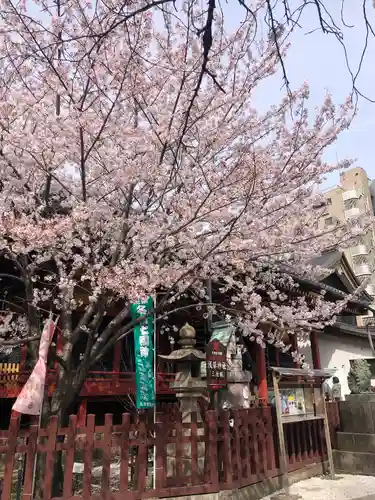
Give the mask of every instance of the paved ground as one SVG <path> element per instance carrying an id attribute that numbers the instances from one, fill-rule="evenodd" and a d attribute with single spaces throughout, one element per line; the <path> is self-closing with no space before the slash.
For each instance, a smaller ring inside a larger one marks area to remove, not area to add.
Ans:
<path id="1" fill-rule="evenodd" d="M 291 486 L 290 491 L 290 500 L 296 500 L 298 498 L 302 500 L 375 500 L 375 477 L 366 476 L 340 475 L 333 480 L 318 477 L 299 482 Z M 262 500 L 269 500 L 273 498 L 279 499 L 274 494 Z M 279 498 L 283 500 L 283 495 Z M 289 500 L 287 496 L 284 500 Z"/>

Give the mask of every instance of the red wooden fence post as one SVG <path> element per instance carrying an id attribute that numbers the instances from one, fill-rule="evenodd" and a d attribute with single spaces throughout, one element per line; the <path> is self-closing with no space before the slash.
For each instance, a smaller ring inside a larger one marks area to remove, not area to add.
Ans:
<path id="1" fill-rule="evenodd" d="M 130 414 L 124 413 L 122 416 L 122 420 L 120 442 L 121 449 L 120 451 L 121 455 L 120 470 L 120 481 L 119 492 L 124 495 L 124 499 L 128 493 L 129 469 L 129 441 L 130 419 Z"/>
<path id="2" fill-rule="evenodd" d="M 17 437 L 20 424 L 20 416 L 12 416 L 9 427 L 8 431 L 7 446 L 7 451 L 5 457 L 5 466 L 3 484 L 2 500 L 8 500 L 11 498 L 12 482 L 14 468 L 15 458 L 17 443 Z"/>
<path id="3" fill-rule="evenodd" d="M 67 437 L 66 442 L 65 451 L 64 472 L 64 476 L 63 495 L 68 497 L 72 496 L 73 480 L 73 468 L 74 462 L 75 446 L 76 428 L 77 418 L 75 415 L 71 415 L 69 419 L 69 424 Z"/>
<path id="4" fill-rule="evenodd" d="M 48 438 L 46 446 L 46 457 L 44 475 L 44 493 L 46 500 L 50 498 L 52 494 L 52 485 L 54 469 L 55 459 L 55 454 L 56 440 L 58 425 L 58 420 L 57 416 L 52 416 L 50 419 L 49 424 L 46 428 L 48 432 Z"/>
<path id="5" fill-rule="evenodd" d="M 95 415 L 88 415 L 86 425 L 86 436 L 84 448 L 84 463 L 83 486 L 83 491 L 84 499 L 89 498 L 91 494 L 92 472 L 93 451 L 94 447 L 95 421 Z"/>
<path id="6" fill-rule="evenodd" d="M 222 430 L 223 435 L 223 439 L 221 445 L 221 454 L 223 474 L 224 482 L 227 489 L 231 489 L 233 482 L 232 457 L 231 452 L 231 445 L 229 417 L 229 411 L 222 411 L 220 415 L 220 422 Z"/>
<path id="7" fill-rule="evenodd" d="M 156 449 L 156 457 L 153 459 L 156 460 L 155 475 L 156 473 L 155 483 L 155 487 L 156 491 L 155 494 L 159 494 L 159 490 L 165 487 L 166 483 L 166 476 L 165 459 L 167 451 L 167 434 L 164 423 L 160 421 L 162 417 L 159 415 L 157 415 L 157 421 L 155 425 Z"/>
<path id="8" fill-rule="evenodd" d="M 140 415 L 140 419 L 138 427 L 138 454 L 136 460 L 136 471 L 138 482 L 138 491 L 142 497 L 146 489 L 146 483 L 148 460 L 147 433 L 146 420 L 145 415 Z"/>
<path id="9" fill-rule="evenodd" d="M 250 443 L 249 430 L 249 413 L 250 409 L 240 409 L 241 415 L 242 426 L 241 433 L 241 440 L 243 444 L 241 451 L 241 459 L 243 459 L 242 470 L 243 468 L 243 476 L 244 481 L 249 481 L 251 474 L 251 466 L 250 451 L 249 447 Z"/>
<path id="10" fill-rule="evenodd" d="M 33 496 L 34 479 L 35 467 L 35 461 L 37 458 L 37 446 L 39 426 L 35 425 L 31 425 L 29 431 L 27 450 L 26 464 L 25 469 L 24 489 L 23 491 L 22 500 L 31 500 Z"/>
<path id="11" fill-rule="evenodd" d="M 276 459 L 274 441 L 274 430 L 273 425 L 272 412 L 271 407 L 265 407 L 267 408 L 262 408 L 263 416 L 264 414 L 266 437 L 267 461 L 268 465 L 268 469 L 272 478 L 276 473 Z"/>
<path id="12" fill-rule="evenodd" d="M 86 425 L 87 411 L 87 398 L 83 398 L 79 404 L 77 418 L 77 426 L 80 427 L 85 427 Z"/>
<path id="13" fill-rule="evenodd" d="M 232 458 L 235 463 L 235 469 L 237 483 L 237 487 L 240 487 L 241 483 L 242 475 L 241 466 L 240 441 L 240 437 L 241 417 L 238 410 L 234 410 L 231 414 L 233 421 L 233 426 L 231 431 L 233 437 L 232 444 L 234 447 L 232 454 Z"/>
<path id="14" fill-rule="evenodd" d="M 111 495 L 110 490 L 110 475 L 111 455 L 112 433 L 112 414 L 105 414 L 105 425 L 103 443 L 103 459 L 102 480 L 101 493 L 103 500 L 110 499 Z"/>
<path id="15" fill-rule="evenodd" d="M 176 474 L 174 480 L 176 485 L 183 486 L 184 482 L 184 468 L 183 464 L 184 456 L 183 457 L 184 451 L 183 432 L 182 417 L 182 413 L 179 412 L 175 421 L 175 435 L 176 443 L 175 447 L 176 451 L 176 470 L 175 468 Z"/>
<path id="16" fill-rule="evenodd" d="M 208 451 L 207 456 L 209 463 L 209 472 L 210 482 L 213 488 L 219 491 L 219 485 L 218 462 L 218 435 L 217 431 L 218 423 L 218 416 L 215 410 L 210 410 L 206 412 L 206 419 L 208 434 L 208 441 L 207 443 L 208 447 Z"/>
<path id="17" fill-rule="evenodd" d="M 198 428 L 197 424 L 198 420 L 196 411 L 191 414 L 191 429 L 190 436 L 191 444 L 190 442 L 191 450 L 191 480 L 193 485 L 198 484 L 200 480 L 198 470 L 199 470 L 198 463 Z"/>

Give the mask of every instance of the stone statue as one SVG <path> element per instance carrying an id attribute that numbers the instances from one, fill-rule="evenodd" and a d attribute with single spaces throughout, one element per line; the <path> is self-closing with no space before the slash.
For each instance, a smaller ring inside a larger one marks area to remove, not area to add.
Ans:
<path id="1" fill-rule="evenodd" d="M 342 391 L 340 381 L 338 377 L 336 376 L 334 376 L 332 380 L 333 384 L 332 385 L 332 400 L 335 401 L 341 401 L 342 397 Z"/>
<path id="2" fill-rule="evenodd" d="M 364 359 L 358 359 L 351 361 L 351 368 L 348 375 L 348 384 L 351 394 L 359 394 L 364 393 L 371 392 L 371 375 L 370 364 Z"/>
<path id="3" fill-rule="evenodd" d="M 237 345 L 236 338 L 233 332 L 227 347 L 227 366 L 228 370 L 227 375 L 227 387 L 223 388 L 220 394 L 221 407 L 224 409 L 237 408 L 249 408 L 251 396 L 249 386 L 252 376 L 251 372 L 243 370 L 242 351 L 241 345 Z"/>

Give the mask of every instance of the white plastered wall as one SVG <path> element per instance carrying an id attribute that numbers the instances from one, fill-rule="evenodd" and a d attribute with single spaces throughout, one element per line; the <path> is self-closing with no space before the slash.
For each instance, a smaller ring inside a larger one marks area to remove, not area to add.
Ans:
<path id="1" fill-rule="evenodd" d="M 350 393 L 347 382 L 347 378 L 350 368 L 350 359 L 369 358 L 373 357 L 372 352 L 367 339 L 359 337 L 347 335 L 338 336 L 324 333 L 318 333 L 318 337 L 321 366 L 322 368 L 337 369 L 336 375 L 340 380 L 343 396 Z M 308 345 L 299 345 L 299 351 L 305 355 L 305 361 L 312 367 L 311 347 Z M 331 383 L 331 380 L 327 382 Z"/>

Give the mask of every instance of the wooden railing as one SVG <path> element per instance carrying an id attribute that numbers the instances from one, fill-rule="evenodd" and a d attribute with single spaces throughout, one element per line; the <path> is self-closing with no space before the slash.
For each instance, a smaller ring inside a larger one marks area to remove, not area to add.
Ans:
<path id="1" fill-rule="evenodd" d="M 322 418 L 321 420 L 312 420 L 290 423 L 284 425 L 284 430 L 287 453 L 289 464 L 289 471 L 298 470 L 305 466 L 327 458 L 327 452 L 324 434 L 324 422 Z"/>
<path id="2" fill-rule="evenodd" d="M 0 432 L 0 455 L 2 462 L 3 491 L 1 500 L 10 500 L 16 489 L 16 470 L 18 462 L 24 464 L 21 499 L 27 500 L 31 498 L 35 461 L 38 454 L 44 467 L 37 483 L 43 492 L 43 500 L 59 499 L 90 500 L 108 499 L 115 500 L 135 500 L 154 497 L 173 497 L 209 493 L 252 485 L 279 475 L 276 427 L 271 407 L 259 407 L 248 409 L 220 412 L 209 410 L 203 411 L 203 422 L 193 413 L 190 422 L 184 422 L 179 412 L 156 413 L 155 421 L 146 414 L 139 417 L 123 414 L 122 425 L 113 425 L 112 415 L 105 415 L 105 426 L 95 426 L 95 416 L 89 415 L 85 426 L 78 428 L 76 416 L 71 416 L 68 427 L 59 429 L 54 416 L 44 430 L 33 424 L 28 430 L 19 429 L 20 421 L 18 417 L 12 417 L 9 430 Z M 300 436 L 289 443 L 290 470 L 304 467 L 308 463 L 325 460 L 324 446 L 318 427 L 309 430 L 289 424 L 290 432 Z M 60 456 L 63 467 L 62 492 L 53 494 L 53 467 Z"/>
<path id="3" fill-rule="evenodd" d="M 332 448 L 335 449 L 337 448 L 337 433 L 340 429 L 340 420 L 339 403 L 335 401 L 333 402 L 327 402 L 326 404 L 327 414 L 330 432 L 330 436 Z"/>
<path id="4" fill-rule="evenodd" d="M 0 378 L 4 378 L 3 379 L 8 381 L 17 380 L 19 376 L 20 367 L 19 363 L 0 362 Z"/>

